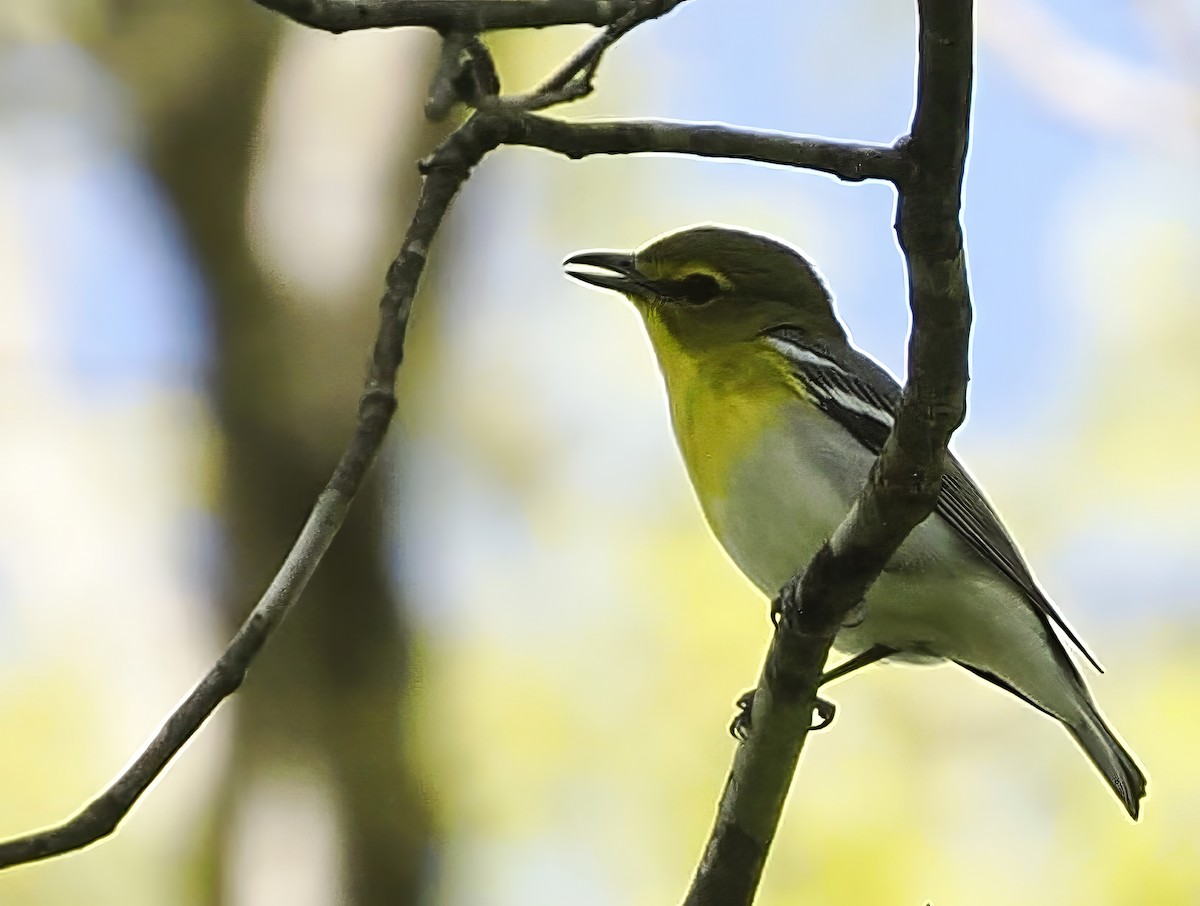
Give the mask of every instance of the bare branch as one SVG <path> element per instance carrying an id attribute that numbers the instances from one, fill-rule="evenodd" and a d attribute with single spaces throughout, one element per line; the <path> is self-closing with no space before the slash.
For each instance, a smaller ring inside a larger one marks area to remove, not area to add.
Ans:
<path id="1" fill-rule="evenodd" d="M 431 244 L 450 205 L 474 166 L 505 137 L 505 118 L 478 112 L 450 135 L 420 167 L 425 180 L 401 250 L 388 269 L 371 365 L 360 401 L 355 432 L 299 536 L 271 584 L 211 670 L 184 699 L 133 763 L 105 790 L 75 815 L 57 826 L 0 842 L 0 869 L 80 849 L 111 834 L 140 797 L 223 700 L 239 688 L 253 660 L 299 598 L 343 522 L 367 471 L 379 452 L 397 404 L 394 389 L 411 307 Z M 447 39 L 442 68 L 431 92 L 435 114 L 446 103 L 443 82 L 454 82 L 458 73 L 472 76 L 474 94 L 495 95 L 500 86 L 486 48 L 473 32 L 505 23 L 523 25 L 556 24 L 539 18 L 551 12 L 583 9 L 579 0 L 479 0 L 469 3 L 447 0 L 341 4 L 331 0 L 263 0 L 263 4 L 289 14 L 333 16 L 313 26 L 341 30 L 329 24 L 349 7 L 365 12 L 403 13 L 415 19 L 391 24 L 455 25 L 465 23 L 464 38 Z M 623 12 L 601 48 L 590 59 L 639 23 L 663 14 L 683 0 L 638 0 L 627 5 L 600 1 L 589 6 L 601 18 L 619 7 Z M 588 61 L 576 55 L 560 71 L 586 72 Z M 505 10 L 525 11 L 524 20 L 508 19 Z"/>
<path id="2" fill-rule="evenodd" d="M 393 385 L 403 354 L 403 343 L 411 306 L 431 243 L 452 200 L 473 167 L 496 143 L 497 137 L 485 124 L 469 121 L 445 141 L 423 167 L 427 175 L 401 251 L 388 269 L 385 291 L 380 304 L 381 319 L 371 367 L 360 403 L 358 425 L 339 463 L 275 579 L 214 666 L 170 716 L 141 754 L 108 788 L 74 816 L 60 825 L 0 843 L 0 868 L 26 863 L 82 848 L 111 834 L 141 795 L 224 699 L 237 690 L 254 658 L 297 601 L 342 524 L 366 472 L 379 451 L 396 406 Z"/>
<path id="3" fill-rule="evenodd" d="M 593 91 L 593 80 L 605 52 L 619 39 L 644 22 L 663 16 L 684 0 L 639 0 L 634 7 L 591 39 L 536 88 L 526 94 L 501 100 L 505 105 L 527 110 L 539 110 L 585 97 Z"/>
<path id="4" fill-rule="evenodd" d="M 112 833 L 122 818 L 172 758 L 195 733 L 219 703 L 241 686 L 247 667 L 304 588 L 348 511 L 350 498 L 328 487 L 320 496 L 295 545 L 265 594 L 215 665 L 172 714 L 142 753 L 108 788 L 72 818 L 58 826 L 0 843 L 0 868 L 34 861 L 83 847 Z"/>
<path id="5" fill-rule="evenodd" d="M 717 123 L 694 123 L 665 120 L 626 120 L 569 122 L 528 113 L 514 113 L 507 121 L 505 143 L 538 147 L 575 159 L 598 154 L 668 153 L 743 160 L 809 169 L 830 174 L 846 181 L 878 179 L 896 182 L 904 179 L 910 167 L 908 158 L 892 147 L 866 143 L 840 142 L 821 138 L 739 128 Z"/>
<path id="6" fill-rule="evenodd" d="M 475 33 L 489 30 L 544 27 L 569 24 L 609 25 L 635 8 L 639 0 L 255 0 L 258 4 L 310 27 L 335 33 L 361 29 L 424 26 L 445 32 L 456 31 Z"/>
<path id="7" fill-rule="evenodd" d="M 946 444 L 964 411 L 970 306 L 958 213 L 967 137 L 971 76 L 971 6 L 967 0 L 919 0 L 922 46 L 912 133 L 893 148 L 700 124 L 645 121 L 567 123 L 527 112 L 585 94 L 604 50 L 638 23 L 664 14 L 681 0 L 257 0 L 260 4 L 327 31 L 417 24 L 437 28 L 448 36 L 442 68 L 432 90 L 432 113 L 445 111 L 451 89 L 462 98 L 459 75 L 473 76 L 465 99 L 482 107 L 422 164 L 425 182 L 402 249 L 387 273 L 380 323 L 355 433 L 278 575 L 216 664 L 180 705 L 130 767 L 86 808 L 59 826 L 0 843 L 0 868 L 79 849 L 109 834 L 220 702 L 238 688 L 254 658 L 300 596 L 337 531 L 381 445 L 396 407 L 394 388 L 411 307 L 429 248 L 449 206 L 473 167 L 500 143 L 534 146 L 576 158 L 593 154 L 674 153 L 747 160 L 819 170 L 849 181 L 884 178 L 898 186 L 897 227 L 909 270 L 913 330 L 910 342 L 910 374 L 893 432 L 850 514 L 802 575 L 781 591 L 785 614 L 764 664 L 749 738 L 738 750 L 714 829 L 686 902 L 734 904 L 751 902 L 805 736 L 819 674 L 837 628 L 911 529 L 929 514 L 939 491 Z M 499 84 L 477 32 L 495 28 L 540 26 L 582 21 L 608 27 L 530 94 L 494 103 Z"/>
<path id="8" fill-rule="evenodd" d="M 910 136 L 897 147 L 912 165 L 898 180 L 897 228 L 908 269 L 913 326 L 909 347 L 909 373 L 894 429 L 850 513 L 806 569 L 780 592 L 784 613 L 767 656 L 753 704 L 752 731 L 737 752 L 706 849 L 685 902 L 691 906 L 748 904 L 752 901 L 809 726 L 819 676 L 837 630 L 911 530 L 931 513 L 939 492 L 948 440 L 965 413 L 971 309 L 959 215 L 969 124 L 973 51 L 972 4 L 966 0 L 919 0 L 920 42 L 917 96 Z"/>
<path id="9" fill-rule="evenodd" d="M 427 106 L 427 116 L 432 119 L 442 118 L 456 99 L 482 110 L 493 111 L 541 110 L 585 97 L 592 92 L 594 78 L 604 54 L 615 42 L 641 24 L 665 15 L 685 0 L 637 0 L 631 9 L 587 42 L 535 88 L 519 95 L 500 96 L 500 83 L 490 52 L 479 36 L 453 31 L 445 34 L 439 67 L 434 77 Z"/>

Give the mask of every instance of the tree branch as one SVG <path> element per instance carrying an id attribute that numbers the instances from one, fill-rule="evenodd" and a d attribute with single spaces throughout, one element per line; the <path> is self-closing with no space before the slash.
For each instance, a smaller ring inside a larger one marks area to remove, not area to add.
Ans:
<path id="1" fill-rule="evenodd" d="M 471 120 L 449 137 L 423 166 L 427 175 L 400 253 L 388 269 L 385 291 L 380 304 L 380 325 L 370 370 L 360 403 L 358 425 L 338 465 L 274 580 L 212 669 L 185 698 L 134 762 L 104 791 L 78 813 L 60 825 L 0 843 L 0 868 L 26 863 L 82 848 L 112 833 L 137 800 L 222 701 L 240 686 L 251 663 L 298 599 L 343 522 L 366 472 L 379 451 L 396 406 L 393 384 L 403 353 L 403 343 L 411 306 L 430 245 L 449 206 L 473 166 L 496 145 L 497 135 L 485 125 Z"/>
<path id="2" fill-rule="evenodd" d="M 312 28 L 337 33 L 360 29 L 423 26 L 445 32 L 452 30 L 473 33 L 489 30 L 544 27 L 569 24 L 609 25 L 635 8 L 639 0 L 253 0 L 258 4 Z"/>
<path id="3" fill-rule="evenodd" d="M 968 128 L 971 76 L 971 10 L 968 0 L 920 0 L 921 46 L 917 101 L 910 135 L 892 148 L 700 124 L 658 121 L 562 122 L 527 112 L 585 92 L 602 52 L 633 26 L 677 6 L 677 0 L 257 0 L 260 4 L 325 31 L 418 24 L 468 36 L 487 29 L 585 22 L 608 27 L 530 95 L 501 100 L 485 46 L 474 38 L 454 39 L 435 85 L 433 111 L 445 110 L 458 56 L 474 75 L 474 96 L 462 98 L 481 107 L 421 165 L 426 178 L 401 251 L 388 269 L 373 357 L 360 403 L 358 426 L 280 572 L 220 658 L 126 771 L 77 815 L 55 827 L 0 843 L 0 869 L 87 846 L 111 833 L 146 789 L 221 702 L 239 687 L 252 661 L 298 599 L 341 524 L 382 443 L 396 407 L 394 388 L 411 306 L 431 243 L 455 195 L 475 165 L 500 143 L 535 146 L 576 158 L 594 154 L 681 153 L 810 168 L 850 181 L 885 178 L 898 187 L 897 227 L 908 267 L 913 324 L 908 380 L 894 429 L 851 513 L 805 571 L 780 592 L 785 612 L 763 668 L 753 712 L 753 730 L 736 755 L 712 834 L 686 902 L 734 904 L 751 902 L 805 736 L 820 671 L 838 627 L 911 529 L 930 513 L 940 486 L 946 443 L 964 414 L 970 306 L 958 213 Z"/>
<path id="4" fill-rule="evenodd" d="M 940 489 L 947 443 L 965 414 L 971 308 L 959 214 L 969 126 L 972 71 L 972 4 L 967 0 L 918 0 L 920 39 L 917 97 L 910 134 L 896 146 L 911 166 L 898 177 L 897 228 L 908 271 L 913 326 L 909 346 L 909 374 L 893 430 L 864 487 L 847 517 L 805 570 L 780 592 L 784 612 L 765 662 L 753 704 L 752 731 L 736 753 L 711 835 L 685 902 L 687 906 L 751 904 L 811 720 L 818 679 L 838 628 L 912 529 L 930 515 Z"/>
<path id="5" fill-rule="evenodd" d="M 539 147 L 575 159 L 593 155 L 663 153 L 743 160 L 816 170 L 850 182 L 875 179 L 897 182 L 906 178 L 911 160 L 893 147 L 865 143 L 841 142 L 821 138 L 739 128 L 717 123 L 694 123 L 665 120 L 619 120 L 592 122 L 569 122 L 525 112 L 515 112 L 507 119 L 505 144 Z"/>
<path id="6" fill-rule="evenodd" d="M 400 252 L 388 268 L 380 309 L 380 322 L 369 371 L 360 400 L 357 426 L 330 479 L 275 578 L 211 670 L 188 694 L 130 766 L 106 789 L 72 817 L 58 825 L 0 842 L 0 869 L 80 849 L 111 834 L 140 797 L 224 699 L 239 688 L 252 662 L 299 598 L 339 530 L 369 468 L 379 452 L 397 405 L 394 389 L 411 308 L 431 244 L 452 201 L 473 169 L 504 137 L 504 120 L 478 112 L 450 135 L 420 167 L 425 179 Z M 486 10 L 496 15 L 495 7 L 577 7 L 579 3 L 554 0 L 534 4 L 521 0 L 478 0 L 470 4 L 447 0 L 428 3 L 412 0 L 403 6 L 408 9 L 437 8 Z M 638 0 L 612 29 L 623 35 L 642 21 L 658 17 L 682 0 Z M 485 47 L 478 40 L 467 40 L 459 49 L 475 56 L 463 64 L 486 72 L 492 63 Z M 276 5 L 308 9 L 341 7 L 332 0 L 276 0 Z M 368 9 L 402 6 L 379 1 Z M 484 91 L 499 90 L 498 82 L 484 87 Z"/>

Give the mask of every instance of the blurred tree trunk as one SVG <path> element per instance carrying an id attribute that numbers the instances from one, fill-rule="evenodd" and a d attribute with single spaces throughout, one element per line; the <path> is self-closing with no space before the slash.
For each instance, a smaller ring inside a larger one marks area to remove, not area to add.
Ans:
<path id="1" fill-rule="evenodd" d="M 229 565 L 222 600 L 233 628 L 265 588 L 329 474 L 351 429 L 385 261 L 356 292 L 306 308 L 260 271 L 247 244 L 246 205 L 265 91 L 281 39 L 282 21 L 243 1 L 175 5 L 146 0 L 126 4 L 106 55 L 133 90 L 147 123 L 150 165 L 173 203 L 207 285 L 215 331 L 214 399 L 224 437 L 221 501 Z M 429 886 L 431 819 L 403 744 L 411 642 L 402 604 L 389 580 L 382 526 L 382 482 L 376 478 L 365 489 L 298 608 L 264 652 L 234 701 L 236 727 L 232 758 L 195 880 L 205 902 L 225 902 L 231 889 L 230 864 L 240 811 L 262 779 L 320 785 L 318 800 L 331 803 L 338 850 L 328 861 L 339 870 L 338 900 L 352 905 L 418 903 Z M 416 188 L 414 162 L 427 148 L 431 136 L 419 119 L 419 98 L 410 120 L 413 126 L 393 164 L 395 191 L 377 202 L 389 211 L 388 231 L 398 237 L 397 220 L 408 215 Z M 385 477 L 391 467 L 385 461 L 375 472 Z M 424 69 L 428 60 L 407 61 Z"/>

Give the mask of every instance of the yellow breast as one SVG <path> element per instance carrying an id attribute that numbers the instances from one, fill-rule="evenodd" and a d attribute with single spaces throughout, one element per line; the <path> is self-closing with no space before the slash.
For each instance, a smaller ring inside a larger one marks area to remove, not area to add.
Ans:
<path id="1" fill-rule="evenodd" d="M 807 561 L 843 517 L 869 469 L 872 456 L 846 441 L 845 431 L 819 411 L 792 376 L 782 358 L 756 339 L 706 348 L 685 346 L 660 324 L 647 317 L 647 325 L 667 386 L 673 428 L 688 472 L 707 521 L 728 553 L 752 582 L 770 596 Z"/>
<path id="2" fill-rule="evenodd" d="M 690 477 L 706 513 L 712 518 L 710 503 L 727 496 L 734 473 L 766 435 L 780 427 L 780 421 L 793 415 L 798 401 L 798 387 L 782 363 L 755 339 L 741 344 L 726 344 L 713 348 L 686 348 L 660 322 L 647 318 L 647 326 L 667 387 L 672 423 Z"/>

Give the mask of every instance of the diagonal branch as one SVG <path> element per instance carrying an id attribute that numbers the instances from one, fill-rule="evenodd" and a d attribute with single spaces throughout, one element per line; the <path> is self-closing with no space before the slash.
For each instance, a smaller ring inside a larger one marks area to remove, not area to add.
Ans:
<path id="1" fill-rule="evenodd" d="M 111 834 L 147 789 L 225 698 L 237 691 L 260 650 L 298 600 L 342 524 L 366 474 L 382 445 L 397 405 L 393 386 L 400 365 L 410 311 L 432 242 L 452 201 L 474 167 L 505 138 L 505 118 L 476 112 L 420 164 L 425 180 L 401 250 L 388 269 L 380 309 L 380 323 L 359 407 L 357 426 L 340 460 L 275 578 L 213 667 L 192 690 L 127 769 L 102 792 L 75 815 L 56 826 L 0 842 L 0 869 L 43 859 L 85 847 Z M 355 8 L 426 11 L 431 20 L 436 10 L 497 16 L 497 6 L 521 9 L 580 8 L 580 0 L 514 0 L 461 2 L 454 0 L 388 2 L 377 0 L 374 4 L 357 2 Z M 660 16 L 683 0 L 637 0 L 605 34 L 610 36 L 601 51 L 640 22 Z M 496 79 L 486 47 L 473 36 L 446 42 L 455 57 L 468 56 L 464 64 L 485 81 Z M 342 8 L 335 0 L 265 0 L 263 4 L 288 11 Z M 452 78 L 452 65 L 435 80 L 435 109 L 446 102 L 439 84 Z M 463 35 L 508 19 L 471 19 Z M 573 56 L 559 72 L 584 72 L 588 63 Z M 621 5 L 601 2 L 592 5 L 611 10 Z M 485 91 L 498 91 L 498 83 L 482 86 Z"/>
<path id="2" fill-rule="evenodd" d="M 538 28 L 569 24 L 609 25 L 635 8 L 639 0 L 253 0 L 260 5 L 312 28 L 337 33 L 360 29 L 423 26 L 445 32 L 453 30 L 472 33 L 490 30 L 521 28 Z"/>
<path id="3" fill-rule="evenodd" d="M 145 749 L 111 785 L 73 817 L 54 827 L 0 842 L 0 868 L 26 863 L 82 848 L 109 835 L 176 754 L 222 702 L 240 686 L 252 661 L 301 595 L 344 520 L 367 471 L 379 451 L 396 406 L 393 381 L 403 356 L 403 343 L 412 303 L 431 243 L 455 195 L 473 167 L 498 142 L 494 132 L 481 123 L 469 121 L 442 144 L 423 167 L 427 175 L 401 251 L 388 269 L 385 291 L 380 304 L 380 325 L 369 373 L 360 402 L 358 425 L 342 457 L 278 574 L 215 665 L 169 717 Z"/>
<path id="4" fill-rule="evenodd" d="M 909 346 L 909 374 L 894 429 L 850 513 L 802 574 L 780 591 L 785 611 L 767 656 L 753 704 L 752 732 L 736 753 L 711 834 L 685 904 L 751 904 L 809 726 L 820 672 L 837 630 L 911 530 L 931 513 L 939 492 L 947 443 L 964 416 L 971 307 L 959 217 L 969 127 L 973 50 L 972 4 L 966 0 L 918 0 L 920 39 L 917 97 L 910 135 L 897 145 L 912 167 L 898 182 L 897 229 L 908 270 L 913 325 Z"/>

